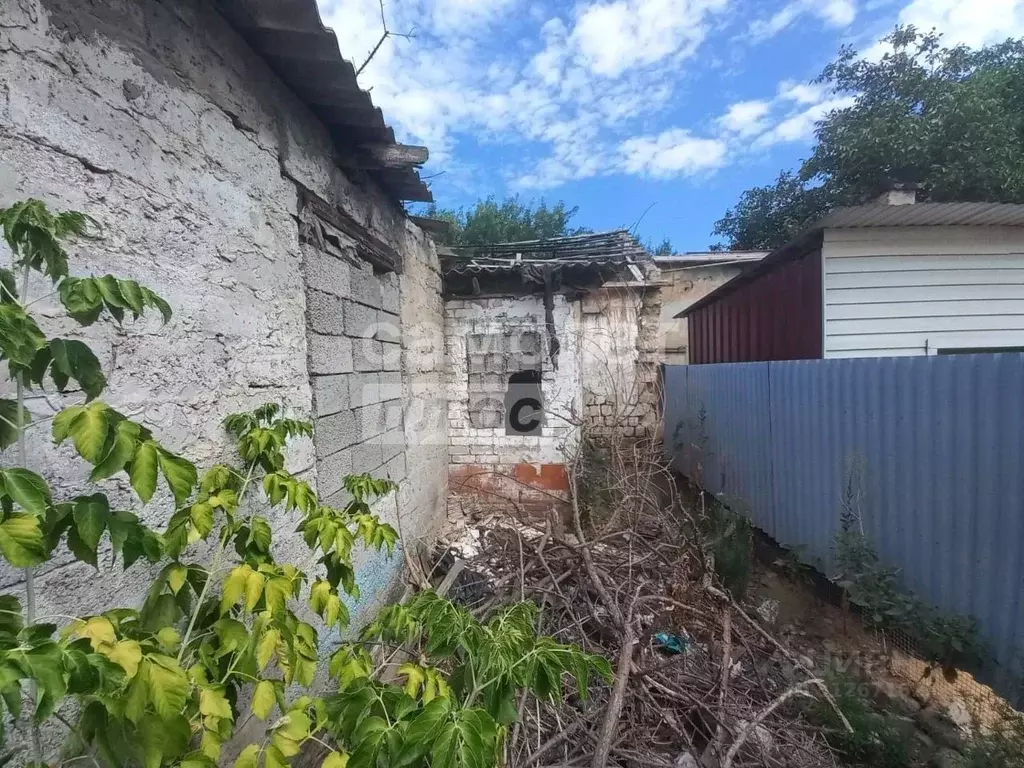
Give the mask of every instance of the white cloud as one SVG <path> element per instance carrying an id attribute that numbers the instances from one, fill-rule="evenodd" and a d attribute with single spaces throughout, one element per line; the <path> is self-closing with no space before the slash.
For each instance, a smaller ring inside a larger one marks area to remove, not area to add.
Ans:
<path id="1" fill-rule="evenodd" d="M 943 33 L 943 42 L 947 44 L 961 43 L 974 47 L 1000 42 L 1012 37 L 1024 36 L 1024 0 L 913 0 L 901 10 L 898 17 L 901 23 L 914 25 L 923 30 L 936 29 Z"/>
<path id="2" fill-rule="evenodd" d="M 766 20 L 756 21 L 750 25 L 750 34 L 756 39 L 765 39 L 773 37 L 792 25 L 802 16 L 811 16 L 831 27 L 844 28 L 853 23 L 857 14 L 857 6 L 854 0 L 791 0 L 785 6 Z"/>
<path id="3" fill-rule="evenodd" d="M 721 128 L 740 137 L 745 137 L 759 133 L 765 128 L 765 119 L 771 110 L 771 103 L 763 100 L 751 100 L 734 103 L 716 121 Z"/>
<path id="4" fill-rule="evenodd" d="M 831 111 L 845 108 L 851 106 L 854 102 L 853 97 L 836 97 L 825 99 L 789 115 L 777 123 L 774 127 L 758 136 L 754 143 L 757 148 L 766 148 L 780 143 L 809 140 L 814 134 L 815 124 Z"/>
<path id="5" fill-rule="evenodd" d="M 691 56 L 704 39 L 711 15 L 726 8 L 727 0 L 619 0 L 582 6 L 578 12 L 572 38 L 582 58 L 593 72 L 607 76 L 616 76 L 635 65 L 650 65 L 671 56 Z"/>
<path id="6" fill-rule="evenodd" d="M 650 132 L 649 120 L 669 104 L 686 59 L 693 57 L 717 17 L 732 0 L 585 0 L 562 16 L 528 0 L 405 0 L 386 4 L 388 29 L 400 33 L 416 27 L 416 39 L 391 38 L 383 45 L 359 77 L 402 140 L 428 145 L 433 166 L 443 166 L 454 158 L 460 138 L 470 135 L 476 143 L 533 144 L 529 157 L 506 175 L 525 186 L 545 186 L 609 172 L 619 167 L 618 144 L 637 133 Z M 382 30 L 378 0 L 318 0 L 325 23 L 336 30 L 343 54 L 358 66 L 380 38 Z"/>
<path id="7" fill-rule="evenodd" d="M 694 137 L 690 132 L 680 129 L 671 129 L 653 136 L 634 137 L 622 142 L 619 148 L 620 163 L 619 168 L 628 173 L 651 176 L 657 178 L 667 178 L 679 175 L 691 175 L 721 167 L 725 162 L 727 146 L 723 140 Z"/>
<path id="8" fill-rule="evenodd" d="M 804 83 L 786 80 L 780 83 L 777 92 L 779 98 L 801 104 L 815 104 L 823 100 L 827 94 L 827 87 L 823 85 L 814 83 Z"/>

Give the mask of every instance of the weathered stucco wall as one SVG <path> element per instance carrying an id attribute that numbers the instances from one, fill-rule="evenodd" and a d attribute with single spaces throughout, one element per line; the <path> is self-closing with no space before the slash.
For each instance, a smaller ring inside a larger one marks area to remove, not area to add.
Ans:
<path id="1" fill-rule="evenodd" d="M 640 437 L 653 431 L 659 422 L 657 380 L 658 365 L 660 361 L 659 318 L 662 306 L 659 287 L 621 286 L 604 286 L 581 299 L 581 321 L 579 325 L 584 412 L 585 422 L 598 434 Z"/>
<path id="2" fill-rule="evenodd" d="M 34 195 L 58 209 L 81 209 L 103 223 L 103 238 L 73 247 L 72 271 L 134 278 L 166 297 L 175 314 L 166 328 L 151 318 L 120 328 L 103 321 L 84 331 L 59 319 L 56 304 L 48 299 L 36 305 L 49 333 L 84 338 L 97 353 L 110 379 L 103 400 L 151 426 L 157 438 L 203 467 L 232 456 L 219 422 L 228 413 L 276 400 L 317 421 L 318 438 L 291 446 L 291 466 L 332 496 L 349 469 L 387 473 L 404 482 L 398 496 L 381 502 L 380 513 L 393 522 L 400 508 L 406 535 L 425 538 L 442 510 L 446 461 L 443 410 L 411 417 L 419 391 L 432 390 L 436 402 L 442 371 L 440 282 L 432 243 L 367 181 L 349 179 L 333 165 L 335 150 L 326 131 L 206 2 L 19 0 L 0 3 L 0 206 Z M 101 573 L 63 556 L 39 570 L 40 615 L 88 614 L 109 606 L 138 604 L 149 575 L 141 564 L 126 572 L 101 564 Z M 302 188 L 341 208 L 405 257 L 405 275 L 377 275 L 343 240 L 332 253 L 300 237 Z M 48 423 L 32 428 L 30 466 L 44 473 L 60 499 L 87 490 L 85 464 L 49 443 Z M 400 559 L 369 563 L 362 576 L 366 607 L 388 593 L 398 573 Z M 46 394 L 27 403 L 35 419 L 44 419 L 82 396 Z M 170 512 L 169 496 L 162 493 L 140 512 L 146 523 L 160 528 Z M 432 329 L 425 334 L 436 352 L 429 363 L 413 352 L 422 334 L 405 332 L 411 316 Z M 122 477 L 102 484 L 115 504 L 139 507 Z M 305 547 L 290 535 L 295 521 L 281 518 L 275 522 L 284 557 Z M 0 573 L 5 589 L 17 590 L 21 574 Z M 48 291 L 37 281 L 29 297 Z"/>
<path id="3" fill-rule="evenodd" d="M 689 363 L 688 350 L 688 324 L 685 318 L 676 319 L 674 316 L 737 275 L 750 263 L 702 266 L 687 265 L 681 266 L 661 265 L 661 279 L 665 284 L 661 290 L 663 301 L 660 314 L 663 360 L 667 364 L 685 364 Z"/>

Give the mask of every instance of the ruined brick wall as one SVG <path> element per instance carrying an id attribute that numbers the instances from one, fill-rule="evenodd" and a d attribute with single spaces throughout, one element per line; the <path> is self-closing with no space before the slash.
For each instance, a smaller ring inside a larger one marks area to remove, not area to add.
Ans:
<path id="1" fill-rule="evenodd" d="M 560 347 L 557 370 L 549 357 L 542 296 L 448 299 L 445 308 L 445 336 L 448 383 L 449 486 L 453 495 L 486 499 L 490 493 L 496 502 L 508 497 L 524 505 L 543 504 L 545 500 L 563 498 L 567 486 L 562 443 L 572 435 L 572 424 L 582 409 L 578 340 L 578 304 L 569 303 L 563 296 L 555 296 L 554 319 Z M 506 398 L 512 373 L 539 369 L 545 416 L 539 435 L 509 434 L 505 422 Z"/>
<path id="2" fill-rule="evenodd" d="M 658 288 L 604 287 L 582 298 L 580 332 L 581 367 L 585 421 L 595 434 L 615 434 L 628 437 L 639 437 L 652 434 L 659 423 L 658 369 L 660 348 L 659 323 L 661 297 Z"/>
<path id="3" fill-rule="evenodd" d="M 232 457 L 220 423 L 225 414 L 275 400 L 316 421 L 317 437 L 292 445 L 290 468 L 317 484 L 321 493 L 336 500 L 342 472 L 365 469 L 403 479 L 398 496 L 383 500 L 377 509 L 392 523 L 401 511 L 406 537 L 426 538 L 436 525 L 444 493 L 447 441 L 440 393 L 442 306 L 434 245 L 370 182 L 339 171 L 328 132 L 205 0 L 106 0 L 86 4 L 71 0 L 0 1 L 0 206 L 34 195 L 60 208 L 83 210 L 103 223 L 105 238 L 76 245 L 71 263 L 75 274 L 114 274 L 150 285 L 172 305 L 175 317 L 165 328 L 149 318 L 122 329 L 102 321 L 85 330 L 62 322 L 52 299 L 36 304 L 48 334 L 83 338 L 97 353 L 110 381 L 103 400 L 151 426 L 157 438 L 204 466 Z M 100 573 L 63 555 L 38 573 L 40 614 L 89 613 L 140 602 L 151 575 L 141 563 L 124 572 L 100 552 Z M 338 207 L 405 258 L 404 275 L 377 274 L 353 252 L 353 243 L 336 232 L 315 234 L 298 200 L 307 191 Z M 29 465 L 44 472 L 58 500 L 86 491 L 87 468 L 67 450 L 51 447 L 46 422 L 31 432 Z M 391 589 L 402 565 L 399 559 L 364 559 L 360 574 L 364 598 L 354 614 L 357 625 Z M 141 509 L 122 476 L 103 483 L 114 505 L 139 512 L 148 524 L 162 528 L 173 502 L 161 495 Z M 309 553 L 283 515 L 274 521 L 280 557 L 304 565 Z M 43 422 L 57 407 L 81 401 L 80 394 L 30 399 L 32 417 Z M 18 593 L 20 574 L 2 571 L 3 590 Z M 433 408 L 415 410 L 412 399 L 433 388 Z M 35 283 L 29 297 L 46 294 L 47 286 Z"/>

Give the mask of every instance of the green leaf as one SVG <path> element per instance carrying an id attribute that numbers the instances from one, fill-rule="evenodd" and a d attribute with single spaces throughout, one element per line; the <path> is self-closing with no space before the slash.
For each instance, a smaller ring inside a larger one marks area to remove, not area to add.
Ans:
<path id="1" fill-rule="evenodd" d="M 148 503 L 154 495 L 157 482 L 158 456 L 158 445 L 152 441 L 147 441 L 137 445 L 133 454 L 129 471 L 131 485 L 144 503 Z"/>
<path id="2" fill-rule="evenodd" d="M 121 280 L 119 283 L 120 293 L 125 302 L 137 318 L 144 311 L 145 299 L 141 286 L 136 281 L 130 280 Z"/>
<path id="3" fill-rule="evenodd" d="M 0 303 L 17 303 L 18 297 L 16 286 L 16 278 L 14 274 L 10 269 L 0 268 Z"/>
<path id="4" fill-rule="evenodd" d="M 53 440 L 58 444 L 62 443 L 71 433 L 71 426 L 75 419 L 86 410 L 83 406 L 71 406 L 60 411 L 56 414 L 52 422 L 51 427 Z"/>
<path id="5" fill-rule="evenodd" d="M 76 380 L 89 401 L 98 396 L 107 385 L 99 361 L 89 347 L 79 340 L 54 339 L 48 342 L 52 357 L 51 377 L 59 391 L 64 392 L 68 381 L 72 378 Z"/>
<path id="6" fill-rule="evenodd" d="M 331 586 L 327 581 L 319 579 L 310 587 L 309 604 L 311 609 L 316 614 L 322 616 L 327 606 L 327 603 L 331 593 Z"/>
<path id="7" fill-rule="evenodd" d="M 262 552 L 269 552 L 272 541 L 272 530 L 267 520 L 264 517 L 254 516 L 250 524 L 250 531 L 248 539 L 248 543 L 253 544 Z"/>
<path id="8" fill-rule="evenodd" d="M 227 719 L 233 719 L 233 715 L 230 703 L 222 691 L 212 687 L 201 688 L 200 695 L 200 713 L 205 716 L 210 716 Z"/>
<path id="9" fill-rule="evenodd" d="M 274 654 L 281 636 L 279 630 L 275 629 L 268 629 L 260 640 L 257 650 L 257 666 L 260 671 L 264 670 Z"/>
<path id="10" fill-rule="evenodd" d="M 29 567 L 43 562 L 47 556 L 43 535 L 38 518 L 28 514 L 14 513 L 0 524 L 0 552 L 9 563 L 16 567 Z"/>
<path id="11" fill-rule="evenodd" d="M 102 460 L 108 432 L 108 406 L 102 403 L 92 403 L 77 414 L 70 424 L 68 432 L 74 443 L 77 451 L 83 458 L 93 464 L 97 464 Z"/>
<path id="12" fill-rule="evenodd" d="M 429 752 L 443 725 L 448 719 L 451 709 L 451 700 L 446 697 L 434 699 L 421 710 L 411 722 L 406 732 L 405 742 L 393 762 L 394 768 L 401 768 L 415 763 Z"/>
<path id="13" fill-rule="evenodd" d="M 174 563 L 167 567 L 167 583 L 173 593 L 177 594 L 186 581 L 188 571 L 186 567 L 180 563 Z"/>
<path id="14" fill-rule="evenodd" d="M 14 369 L 26 370 L 30 367 L 38 351 L 46 345 L 46 338 L 34 320 L 20 305 L 0 302 L 0 359 L 9 359 L 13 374 Z"/>
<path id="15" fill-rule="evenodd" d="M 272 614 L 284 608 L 288 599 L 292 593 L 292 588 L 291 583 L 288 579 L 280 577 L 274 577 L 267 581 L 264 588 L 264 596 L 267 608 Z"/>
<path id="16" fill-rule="evenodd" d="M 245 599 L 246 610 L 252 611 L 255 607 L 263 593 L 266 577 L 261 573 L 254 571 L 248 575 L 246 582 Z"/>
<path id="17" fill-rule="evenodd" d="M 20 432 L 18 428 L 18 408 L 17 401 L 8 399 L 0 399 L 0 451 L 16 443 Z M 29 424 L 31 420 L 29 411 L 24 406 L 21 410 L 21 423 L 23 427 Z"/>
<path id="18" fill-rule="evenodd" d="M 172 311 L 169 304 L 165 300 L 148 288 L 142 288 L 145 296 L 146 303 L 156 308 L 161 313 L 163 321 L 166 324 L 172 317 Z"/>
<path id="19" fill-rule="evenodd" d="M 494 745 L 488 734 L 491 730 L 483 731 L 489 718 L 485 714 L 481 718 L 476 710 L 463 710 L 455 722 L 448 722 L 438 734 L 431 748 L 431 768 L 484 768 L 494 763 Z M 496 726 L 493 731 L 496 735 Z"/>
<path id="20" fill-rule="evenodd" d="M 39 475 L 29 470 L 22 468 L 13 468 L 0 472 L 0 477 L 7 494 L 20 506 L 27 511 L 40 515 L 45 514 L 47 508 L 51 502 L 51 495 L 45 480 Z"/>
<path id="21" fill-rule="evenodd" d="M 249 565 L 242 565 L 234 568 L 225 579 L 222 590 L 222 595 L 220 603 L 220 612 L 222 615 L 235 606 L 242 597 L 245 591 L 248 578 L 252 571 Z"/>
<path id="22" fill-rule="evenodd" d="M 189 682 L 184 672 L 172 658 L 151 653 L 144 661 L 148 691 L 155 710 L 161 718 L 170 719 L 183 711 L 189 690 Z"/>
<path id="23" fill-rule="evenodd" d="M 259 755 L 261 750 L 259 744 L 250 744 L 242 750 L 234 764 L 234 768 L 257 768 Z"/>
<path id="24" fill-rule="evenodd" d="M 4 632 L 12 635 L 17 635 L 24 628 L 24 622 L 21 605 L 19 601 L 16 597 L 9 595 L 0 595 L 0 632 Z"/>
<path id="25" fill-rule="evenodd" d="M 69 315 L 81 325 L 88 326 L 94 323 L 98 318 L 102 310 L 102 298 L 94 278 L 75 278 L 69 277 L 62 281 L 60 288 L 60 299 Z"/>
<path id="26" fill-rule="evenodd" d="M 254 692 L 252 702 L 252 709 L 254 714 L 259 718 L 264 720 L 268 717 L 276 702 L 276 698 L 273 683 L 268 680 L 261 680 L 257 685 Z"/>
<path id="27" fill-rule="evenodd" d="M 118 422 L 115 428 L 114 440 L 107 454 L 94 468 L 89 479 L 94 482 L 110 477 L 122 470 L 132 458 L 142 428 L 137 424 L 128 420 L 123 420 Z"/>
<path id="28" fill-rule="evenodd" d="M 80 497 L 75 506 L 73 515 L 78 535 L 82 541 L 91 551 L 95 552 L 102 535 L 107 526 L 111 514 L 107 498 L 102 494 L 97 493 L 87 497 Z"/>
<path id="29" fill-rule="evenodd" d="M 107 274 L 99 278 L 94 278 L 96 284 L 99 290 L 104 302 L 108 305 L 108 309 L 117 308 L 126 308 L 129 306 L 122 295 L 118 280 L 111 275 Z"/>
<path id="30" fill-rule="evenodd" d="M 345 753 L 331 752 L 324 760 L 320 768 L 347 768 L 349 761 L 349 755 Z"/>
<path id="31" fill-rule="evenodd" d="M 288 764 L 286 756 L 276 745 L 272 744 L 265 747 L 263 755 L 264 761 L 263 768 L 288 768 Z"/>
<path id="32" fill-rule="evenodd" d="M 197 471 L 195 466 L 187 460 L 161 448 L 158 451 L 159 465 L 166 481 L 171 490 L 177 505 L 181 505 L 190 495 L 197 482 Z"/>
<path id="33" fill-rule="evenodd" d="M 98 555 L 97 550 L 89 546 L 80 536 L 77 528 L 71 527 L 68 532 L 66 539 L 66 543 L 68 548 L 77 559 L 98 568 Z"/>

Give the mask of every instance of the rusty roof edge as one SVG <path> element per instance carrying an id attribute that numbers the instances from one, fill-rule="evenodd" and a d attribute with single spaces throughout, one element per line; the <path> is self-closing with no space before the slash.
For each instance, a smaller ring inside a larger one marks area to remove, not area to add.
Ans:
<path id="1" fill-rule="evenodd" d="M 354 65 L 342 56 L 335 31 L 324 24 L 315 0 L 216 0 L 216 4 L 229 22 L 293 93 L 308 107 L 327 130 L 337 149 L 347 153 L 357 152 L 359 145 L 372 143 L 395 144 L 394 131 L 384 120 L 382 111 L 372 103 L 371 94 L 359 86 Z M 288 75 L 287 67 L 281 63 L 290 61 L 312 62 L 314 66 L 322 65 L 324 71 L 323 84 L 354 96 L 356 105 L 349 103 L 325 104 L 320 100 L 307 99 L 301 95 L 297 79 Z M 414 167 L 398 169 L 374 169 L 366 171 L 377 185 L 396 200 L 432 201 L 432 195 Z M 353 117 L 369 121 L 368 136 L 342 147 L 334 131 L 322 118 L 318 109 L 326 106 L 350 109 Z M 293 40 L 295 34 L 302 35 L 329 36 L 334 44 L 328 46 L 324 57 L 310 57 L 310 50 Z M 266 39 L 276 35 L 289 42 L 282 48 L 272 50 Z"/>
<path id="2" fill-rule="evenodd" d="M 819 226 L 815 225 L 802 233 L 785 245 L 771 252 L 752 267 L 723 284 L 713 291 L 676 314 L 674 318 L 685 318 L 690 314 L 732 293 L 737 289 L 771 271 L 781 264 L 798 259 L 821 246 L 821 237 L 823 229 Z"/>

